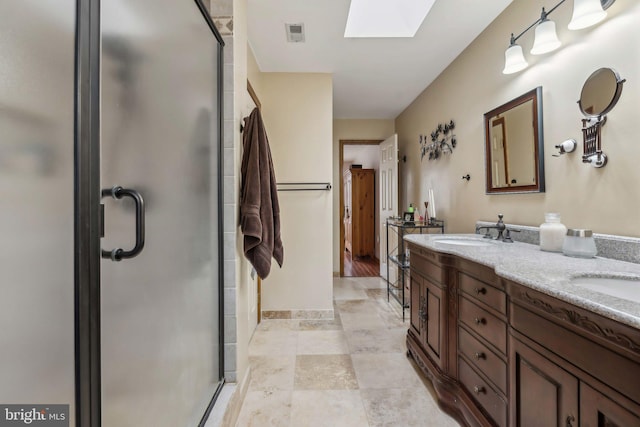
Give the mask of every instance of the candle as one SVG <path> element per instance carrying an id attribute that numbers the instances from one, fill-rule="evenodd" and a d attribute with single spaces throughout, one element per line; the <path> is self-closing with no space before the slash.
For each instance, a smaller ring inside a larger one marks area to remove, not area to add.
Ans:
<path id="1" fill-rule="evenodd" d="M 436 212 L 434 198 L 434 194 L 433 189 L 429 189 L 429 195 L 428 193 L 429 198 L 430 212 L 430 217 L 432 218 L 436 218 Z"/>

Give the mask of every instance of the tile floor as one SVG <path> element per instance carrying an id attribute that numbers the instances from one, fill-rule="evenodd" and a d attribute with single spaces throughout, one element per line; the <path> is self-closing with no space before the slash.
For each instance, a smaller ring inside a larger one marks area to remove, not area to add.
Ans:
<path id="1" fill-rule="evenodd" d="M 395 301 L 387 302 L 385 282 L 379 278 L 334 278 L 334 306 L 336 315 L 334 320 L 265 320 L 258 327 L 249 346 L 252 377 L 237 423 L 237 427 L 312 427 L 435 426 L 439 427 L 458 426 L 456 422 L 438 408 L 433 398 L 430 384 L 419 376 L 417 368 L 406 356 L 405 336 L 409 321 L 403 323 L 399 306 Z"/>

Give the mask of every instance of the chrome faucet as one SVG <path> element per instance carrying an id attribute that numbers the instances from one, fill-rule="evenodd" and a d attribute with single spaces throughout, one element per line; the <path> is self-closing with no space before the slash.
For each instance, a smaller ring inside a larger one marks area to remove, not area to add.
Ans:
<path id="1" fill-rule="evenodd" d="M 476 226 L 476 234 L 479 234 L 480 230 L 484 229 L 486 231 L 484 237 L 485 238 L 492 238 L 491 233 L 490 235 L 489 230 L 494 229 L 498 230 L 498 236 L 494 239 L 509 243 L 512 243 L 513 241 L 510 235 L 510 231 L 520 231 L 518 230 L 509 230 L 506 226 L 503 221 L 503 214 L 498 214 L 499 221 L 493 226 Z"/>

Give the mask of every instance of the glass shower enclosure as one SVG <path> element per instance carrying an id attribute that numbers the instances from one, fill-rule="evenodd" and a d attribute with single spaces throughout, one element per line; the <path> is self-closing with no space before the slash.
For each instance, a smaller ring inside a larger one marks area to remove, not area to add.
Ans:
<path id="1" fill-rule="evenodd" d="M 221 227 L 222 55 L 223 43 L 200 0 L 109 0 L 26 0 L 0 2 L 0 226 L 5 244 L 0 247 L 0 404 L 68 404 L 70 426 L 193 426 L 202 424 L 222 383 Z"/>

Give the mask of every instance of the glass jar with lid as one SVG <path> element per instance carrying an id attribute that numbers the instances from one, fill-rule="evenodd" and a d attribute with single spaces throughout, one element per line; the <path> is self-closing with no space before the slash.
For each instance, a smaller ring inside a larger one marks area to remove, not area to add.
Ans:
<path id="1" fill-rule="evenodd" d="M 552 252 L 562 252 L 564 240 L 567 232 L 567 227 L 560 222 L 560 214 L 556 213 L 545 213 L 545 223 L 541 224 L 539 228 L 540 246 L 541 250 Z"/>
<path id="2" fill-rule="evenodd" d="M 582 229 L 568 229 L 566 237 L 563 246 L 563 253 L 567 256 L 585 258 L 594 258 L 597 254 L 597 250 L 592 230 Z"/>

